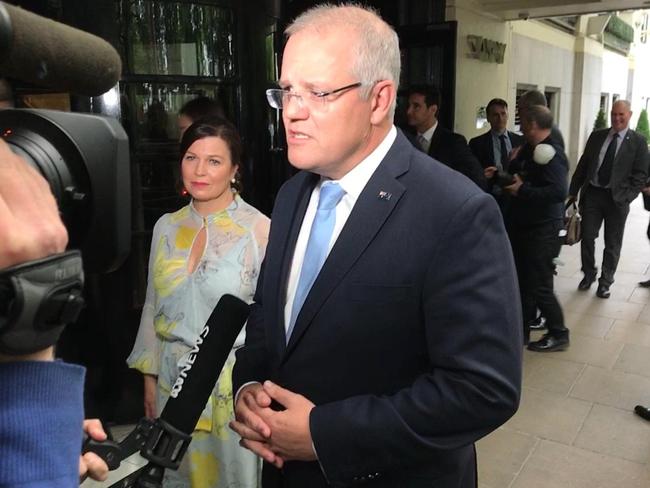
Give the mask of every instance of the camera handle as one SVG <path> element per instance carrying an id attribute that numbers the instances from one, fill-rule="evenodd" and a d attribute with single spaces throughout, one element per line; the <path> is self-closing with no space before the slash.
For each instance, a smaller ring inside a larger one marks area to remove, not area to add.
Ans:
<path id="1" fill-rule="evenodd" d="M 78 250 L 63 253 L 0 270 L 0 353 L 15 355 L 28 354 L 45 349 L 55 344 L 66 324 L 76 321 L 84 303 L 82 292 L 84 280 L 81 254 Z"/>

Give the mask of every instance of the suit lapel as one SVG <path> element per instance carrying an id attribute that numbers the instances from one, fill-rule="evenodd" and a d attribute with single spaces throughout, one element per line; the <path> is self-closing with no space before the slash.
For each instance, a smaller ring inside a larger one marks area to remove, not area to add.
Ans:
<path id="1" fill-rule="evenodd" d="M 375 237 L 396 206 L 405 191 L 404 187 L 395 177 L 407 170 L 409 157 L 415 150 L 404 136 L 398 133 L 398 138 L 361 193 L 347 221 L 311 289 L 299 314 L 285 354 L 290 354 L 326 300 L 339 284 Z"/>
<path id="2" fill-rule="evenodd" d="M 609 132 L 609 129 L 604 129 L 599 135 L 597 139 L 594 139 L 594 144 L 592 156 L 592 163 L 589 170 L 588 178 L 585 180 L 587 185 L 593 178 L 598 168 L 600 152 Z"/>
<path id="3" fill-rule="evenodd" d="M 614 164 L 613 168 L 616 169 L 618 164 L 621 159 L 629 158 L 632 147 L 631 134 L 631 128 L 626 133 L 625 137 L 622 141 L 614 160 Z"/>
<path id="4" fill-rule="evenodd" d="M 622 141 L 614 160 L 612 171 L 612 175 L 611 186 L 614 187 L 618 181 L 626 179 L 630 170 L 630 162 L 634 160 L 634 150 L 632 136 L 633 135 L 632 128 L 627 130 L 625 137 Z"/>
<path id="5" fill-rule="evenodd" d="M 278 253 L 283 257 L 277 262 L 278 268 L 269 276 L 277 276 L 278 280 L 274 285 L 277 298 L 274 303 L 278 303 L 278 310 L 276 310 L 276 323 L 279 324 L 277 337 L 275 344 L 280 351 L 284 351 L 286 344 L 286 340 L 284 310 L 286 301 L 287 285 L 295 248 L 301 227 L 312 192 L 319 179 L 318 175 L 303 172 L 304 178 L 298 187 L 296 197 L 287 199 L 287 206 L 278 209 L 281 215 L 277 215 L 275 209 L 272 218 L 284 227 L 277 230 L 278 235 L 288 236 L 280 244 L 281 248 Z M 284 213 L 294 212 L 289 218 L 282 218 Z"/>
<path id="6" fill-rule="evenodd" d="M 496 165 L 496 161 L 494 159 L 494 151 L 492 135 L 490 131 L 486 134 L 486 142 L 487 152 L 485 161 L 491 162 L 491 165 Z"/>
<path id="7" fill-rule="evenodd" d="M 438 150 L 440 146 L 441 142 L 441 134 L 442 132 L 439 124 L 434 131 L 430 143 L 429 148 L 428 155 L 437 160 L 439 156 L 439 152 Z"/>

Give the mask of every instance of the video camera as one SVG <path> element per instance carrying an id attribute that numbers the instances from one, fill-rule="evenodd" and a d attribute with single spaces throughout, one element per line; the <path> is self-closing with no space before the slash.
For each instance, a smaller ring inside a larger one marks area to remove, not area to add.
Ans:
<path id="1" fill-rule="evenodd" d="M 502 170 L 498 170 L 494 175 L 494 183 L 498 186 L 503 188 L 504 187 L 512 185 L 514 182 L 514 176 L 507 172 Z"/>
<path id="2" fill-rule="evenodd" d="M 46 178 L 56 199 L 69 235 L 69 246 L 82 252 L 85 272 L 106 273 L 119 268 L 129 252 L 131 224 L 130 197 L 131 193 L 128 137 L 117 120 L 103 116 L 47 110 L 0 109 L 0 135 L 12 151 L 23 158 Z M 121 58 L 112 46 L 100 38 L 7 4 L 0 2 L 0 76 L 21 80 L 36 85 L 88 96 L 99 96 L 115 87 L 121 75 Z M 0 345 L 6 352 L 27 353 L 53 345 L 65 324 L 76 320 L 82 305 L 81 293 L 83 274 L 80 257 L 68 254 L 0 271 Z"/>

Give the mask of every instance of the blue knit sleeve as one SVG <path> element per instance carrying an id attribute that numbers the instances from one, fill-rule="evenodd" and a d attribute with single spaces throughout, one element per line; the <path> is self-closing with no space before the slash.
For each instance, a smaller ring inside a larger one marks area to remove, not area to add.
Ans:
<path id="1" fill-rule="evenodd" d="M 58 361 L 52 362 L 27 361 L 0 364 L 0 487 L 42 488 L 69 488 L 79 485 L 78 470 L 82 438 L 84 368 Z"/>

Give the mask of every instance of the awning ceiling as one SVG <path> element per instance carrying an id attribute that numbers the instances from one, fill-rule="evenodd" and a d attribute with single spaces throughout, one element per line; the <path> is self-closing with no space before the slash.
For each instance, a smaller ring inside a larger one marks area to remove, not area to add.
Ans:
<path id="1" fill-rule="evenodd" d="M 650 9 L 650 0 L 603 0 L 599 1 L 587 0 L 494 0 L 479 0 L 482 9 L 492 13 L 505 20 L 515 20 L 519 19 L 564 16 L 638 9 Z"/>

